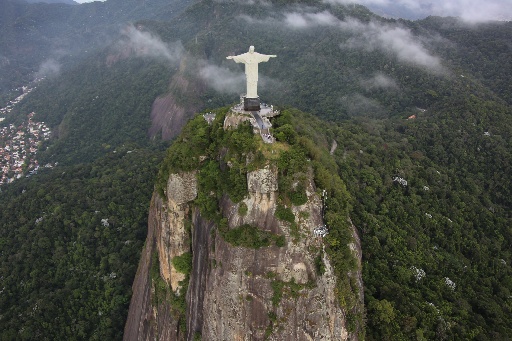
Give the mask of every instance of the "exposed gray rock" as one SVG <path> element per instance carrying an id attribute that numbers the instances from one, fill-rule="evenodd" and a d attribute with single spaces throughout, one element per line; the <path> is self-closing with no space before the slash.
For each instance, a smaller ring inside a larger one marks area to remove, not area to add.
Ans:
<path id="1" fill-rule="evenodd" d="M 197 184 L 196 171 L 192 172 L 189 172 L 177 174 L 171 174 L 168 181 L 167 188 L 167 196 L 169 200 L 171 200 L 177 204 L 182 204 L 195 199 L 197 195 Z"/>
<path id="2" fill-rule="evenodd" d="M 224 241 L 212 223 L 204 220 L 199 213 L 185 201 L 195 199 L 197 192 L 197 183 L 193 174 L 171 175 L 168 184 L 168 199 L 165 203 L 159 198 L 154 198 L 151 208 L 148 240 L 134 286 L 134 292 L 125 333 L 125 340 L 139 340 L 160 339 L 172 340 L 183 339 L 192 340 L 197 333 L 201 333 L 203 340 L 344 340 L 355 339 L 346 329 L 345 313 L 338 303 L 336 295 L 336 279 L 328 258 L 323 249 L 323 239 L 313 237 L 314 228 L 323 223 L 321 215 L 321 200 L 316 193 L 311 173 L 306 190 L 308 200 L 304 205 L 292 207 L 299 232 L 299 239 L 292 237 L 290 224 L 276 219 L 274 215 L 277 204 L 277 170 L 267 167 L 248 174 L 249 196 L 242 201 L 248 206 L 247 214 L 240 215 L 238 211 L 239 204 L 232 203 L 226 195 L 221 201 L 221 210 L 230 228 L 248 224 L 267 231 L 285 236 L 285 246 L 279 247 L 274 245 L 257 249 L 235 247 Z M 161 274 L 176 291 L 175 280 L 179 274 L 173 272 L 171 261 L 174 256 L 182 253 L 190 244 L 184 228 L 185 216 L 192 216 L 192 242 L 193 264 L 187 296 L 187 331 L 186 336 L 177 329 L 178 324 L 167 303 L 152 306 L 149 276 L 151 248 L 156 247 L 159 255 Z M 326 270 L 321 276 L 315 271 L 314 258 L 319 252 L 323 257 Z M 277 301 L 272 283 L 281 285 L 282 298 Z M 164 316 L 170 320 L 161 321 Z"/>
<path id="3" fill-rule="evenodd" d="M 278 191 L 277 169 L 268 165 L 264 167 L 266 168 L 256 170 L 251 172 L 248 172 L 247 175 L 248 191 L 251 193 L 260 193 L 264 194 Z"/>

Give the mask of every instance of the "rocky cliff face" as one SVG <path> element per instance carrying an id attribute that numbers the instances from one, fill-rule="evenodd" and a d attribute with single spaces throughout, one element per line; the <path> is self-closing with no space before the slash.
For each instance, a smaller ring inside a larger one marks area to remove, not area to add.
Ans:
<path id="1" fill-rule="evenodd" d="M 167 185 L 167 200 L 154 195 L 150 211 L 147 240 L 133 287 L 133 295 L 124 336 L 124 340 L 193 340 L 197 339 L 208 340 L 339 340 L 356 339 L 347 330 L 344 310 L 339 306 L 335 293 L 336 279 L 320 238 L 313 235 L 314 228 L 322 224 L 321 201 L 316 193 L 311 175 L 306 190 L 308 199 L 305 204 L 291 207 L 297 222 L 293 232 L 291 224 L 277 219 L 275 215 L 278 185 L 276 168 L 267 167 L 247 173 L 249 195 L 240 203 L 234 205 L 226 195 L 221 201 L 221 211 L 231 229 L 247 224 L 284 237 L 284 243 L 256 249 L 234 246 L 224 240 L 213 223 L 205 220 L 191 202 L 197 196 L 197 182 L 195 172 L 170 175 Z M 173 266 L 172 259 L 189 251 L 193 252 L 192 269 L 189 275 L 178 272 Z M 178 313 L 171 302 L 181 295 L 186 295 L 186 312 L 183 316 Z M 163 299 L 152 271 L 155 267 L 169 289 Z M 326 270 L 321 275 L 314 263 L 320 256 Z M 181 292 L 183 281 L 189 276 L 187 292 Z M 187 218 L 192 222 L 190 232 L 186 227 Z M 239 205 L 245 205 L 248 210 L 241 210 Z"/>

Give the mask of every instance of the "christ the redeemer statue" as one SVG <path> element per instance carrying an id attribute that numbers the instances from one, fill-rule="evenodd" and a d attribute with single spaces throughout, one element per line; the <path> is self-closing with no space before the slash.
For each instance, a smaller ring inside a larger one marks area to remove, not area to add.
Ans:
<path id="1" fill-rule="evenodd" d="M 257 93 L 258 71 L 258 64 L 261 62 L 266 62 L 272 57 L 276 57 L 276 55 L 266 55 L 258 53 L 254 51 L 254 46 L 250 46 L 249 51 L 243 54 L 236 56 L 228 56 L 227 59 L 231 59 L 238 63 L 245 63 L 245 71 L 247 83 L 247 89 L 246 98 L 251 99 L 257 99 L 258 97 Z"/>

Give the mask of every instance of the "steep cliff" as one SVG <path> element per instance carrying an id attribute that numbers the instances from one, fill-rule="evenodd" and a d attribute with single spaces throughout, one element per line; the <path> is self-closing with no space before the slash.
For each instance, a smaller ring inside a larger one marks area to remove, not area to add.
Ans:
<path id="1" fill-rule="evenodd" d="M 331 187 L 339 181 L 314 157 L 320 151 L 305 139 L 301 142 L 264 144 L 248 124 L 226 131 L 222 126 L 227 109 L 218 111 L 214 122 L 210 127 L 199 117 L 190 122 L 171 149 L 162 167 L 158 189 L 152 200 L 148 228 L 148 236 L 134 284 L 132 300 L 124 337 L 128 340 L 335 340 L 358 339 L 362 334 L 362 294 L 360 272 L 360 256 L 357 233 L 348 220 L 343 188 Z M 278 137 L 291 137 L 283 119 L 275 128 Z M 327 223 L 329 234 L 324 238 L 315 235 L 315 230 Z M 325 202 L 331 203 L 339 212 L 326 209 Z M 331 183 L 320 190 L 317 185 Z M 345 268 L 341 263 L 351 264 Z"/>

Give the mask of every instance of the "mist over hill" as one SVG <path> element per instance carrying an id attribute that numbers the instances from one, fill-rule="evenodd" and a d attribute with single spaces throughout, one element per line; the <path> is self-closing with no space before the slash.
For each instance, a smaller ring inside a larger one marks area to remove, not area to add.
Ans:
<path id="1" fill-rule="evenodd" d="M 62 3 L 72 5 L 74 5 L 78 3 L 72 0 L 22 0 L 20 1 L 25 1 L 28 3 L 46 3 L 50 4 L 55 3 Z"/>
<path id="2" fill-rule="evenodd" d="M 58 75 L 62 69 L 75 64 L 98 49 L 107 46 L 119 33 L 121 27 L 131 21 L 154 17 L 165 13 L 168 19 L 179 13 L 191 2 L 187 0 L 170 2 L 162 0 L 146 2 L 137 0 L 97 2 L 80 4 L 52 3 L 39 2 L 31 3 L 14 0 L 5 0 L 0 3 L 0 29 L 3 33 L 0 37 L 0 102 L 13 98 L 14 90 L 40 77 L 52 77 Z"/>
<path id="3" fill-rule="evenodd" d="M 348 0 L 332 0 L 332 2 L 344 4 L 357 3 L 367 6 L 374 12 L 385 17 L 398 18 L 402 18 L 412 20 L 422 19 L 431 16 L 457 17 L 466 22 L 471 23 L 478 23 L 490 21 L 510 21 L 512 18 L 512 4 L 506 0 L 492 0 L 484 2 L 472 0 L 439 0 L 421 1 L 399 0 L 362 0 L 358 1 Z"/>
<path id="4" fill-rule="evenodd" d="M 37 152 L 41 162 L 59 165 L 0 188 L 1 281 L 0 286 L 0 328 L 3 339 L 42 338 L 121 339 L 137 260 L 145 238 L 147 209 L 163 152 L 195 113 L 235 104 L 244 88 L 244 68 L 224 57 L 245 52 L 253 44 L 259 52 L 278 55 L 260 68 L 260 95 L 263 101 L 297 113 L 289 119 L 298 135 L 309 134 L 325 149 L 337 142 L 331 156 L 350 196 L 350 215 L 362 240 L 367 339 L 507 339 L 510 331 L 512 278 L 511 156 L 512 110 L 512 23 L 491 21 L 475 25 L 453 18 L 430 17 L 416 21 L 382 18 L 360 5 L 327 4 L 314 1 L 233 2 L 147 1 L 109 1 L 77 5 L 55 4 L 29 4 L 7 0 L 0 3 L 0 83 L 2 100 L 13 99 L 10 89 L 30 83 L 36 75 L 47 76 L 0 124 L 19 126 L 31 111 L 55 133 Z"/>

